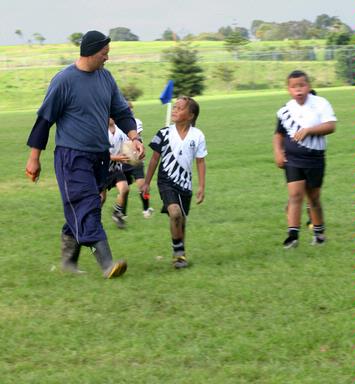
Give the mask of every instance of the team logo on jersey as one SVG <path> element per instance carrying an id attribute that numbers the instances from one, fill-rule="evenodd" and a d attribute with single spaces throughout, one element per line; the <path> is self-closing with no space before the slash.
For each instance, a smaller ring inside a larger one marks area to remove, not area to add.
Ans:
<path id="1" fill-rule="evenodd" d="M 191 140 L 190 142 L 190 146 L 191 148 L 195 148 L 196 146 L 196 144 L 194 140 Z"/>

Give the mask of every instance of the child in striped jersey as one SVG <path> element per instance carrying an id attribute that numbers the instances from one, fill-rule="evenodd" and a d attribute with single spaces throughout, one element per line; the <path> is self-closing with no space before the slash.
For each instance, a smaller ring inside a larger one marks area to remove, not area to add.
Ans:
<path id="1" fill-rule="evenodd" d="M 163 202 L 162 213 L 168 213 L 170 221 L 170 230 L 172 241 L 173 265 L 177 270 L 188 266 L 185 251 L 185 238 L 186 222 L 189 211 L 192 194 L 192 167 L 195 159 L 198 176 L 198 188 L 196 194 L 196 200 L 197 204 L 203 203 L 205 191 L 205 176 L 206 170 L 205 159 L 207 152 L 205 136 L 195 125 L 199 112 L 199 105 L 194 99 L 184 96 L 179 96 L 172 109 L 172 120 L 174 124 L 159 130 L 149 145 L 153 152 L 147 171 L 142 191 L 145 195 L 149 192 L 151 180 L 159 164 L 157 182 L 160 195 Z"/>
<path id="2" fill-rule="evenodd" d="M 306 195 L 310 206 L 310 214 L 313 226 L 314 235 L 312 244 L 323 244 L 325 240 L 324 231 L 324 221 L 320 199 L 321 188 L 325 169 L 325 155 L 326 143 L 325 136 L 334 132 L 336 119 L 334 112 L 329 102 L 324 98 L 311 94 L 311 88 L 309 79 L 306 73 L 302 71 L 293 71 L 287 78 L 288 91 L 292 99 L 277 112 L 277 125 L 274 136 L 273 142 L 275 162 L 278 167 L 285 169 L 289 197 L 287 214 L 288 228 L 288 235 L 283 244 L 285 249 L 297 246 L 299 234 L 303 200 Z"/>

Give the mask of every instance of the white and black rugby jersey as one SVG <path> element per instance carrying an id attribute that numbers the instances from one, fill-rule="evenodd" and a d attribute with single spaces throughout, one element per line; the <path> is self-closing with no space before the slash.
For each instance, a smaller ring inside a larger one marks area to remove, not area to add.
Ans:
<path id="1" fill-rule="evenodd" d="M 206 142 L 203 132 L 195 127 L 190 127 L 188 132 L 184 139 L 181 139 L 175 125 L 169 125 L 171 126 L 160 129 L 154 137 L 149 145 L 152 149 L 161 154 L 158 176 L 158 186 L 168 185 L 175 188 L 184 193 L 188 194 L 192 194 L 192 172 L 193 160 L 196 158 L 204 158 L 207 154 Z"/>
<path id="2" fill-rule="evenodd" d="M 324 162 L 324 154 L 326 147 L 326 138 L 322 135 L 317 135 L 307 136 L 303 141 L 297 142 L 292 140 L 296 132 L 302 128 L 308 128 L 323 123 L 337 120 L 332 107 L 325 98 L 309 94 L 306 101 L 303 105 L 298 104 L 294 99 L 291 100 L 277 112 L 277 124 L 276 131 L 284 136 L 284 145 L 287 161 L 289 165 L 299 167 L 308 167 L 312 168 L 321 166 Z"/>
<path id="3" fill-rule="evenodd" d="M 128 139 L 127 135 L 120 129 L 115 125 L 115 130 L 114 135 L 108 128 L 108 134 L 109 138 L 110 146 L 109 150 L 111 155 L 116 155 L 120 152 L 122 144 L 122 143 Z M 121 170 L 121 163 L 114 161 L 110 161 L 109 171 L 113 171 L 113 170 L 117 169 Z"/>

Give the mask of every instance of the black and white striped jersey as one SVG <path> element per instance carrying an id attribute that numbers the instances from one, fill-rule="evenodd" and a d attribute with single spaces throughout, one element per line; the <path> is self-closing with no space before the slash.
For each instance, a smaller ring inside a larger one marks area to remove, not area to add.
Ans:
<path id="1" fill-rule="evenodd" d="M 161 191 L 166 185 L 176 189 L 180 192 L 188 195 L 192 195 L 192 172 L 193 160 L 196 158 L 203 158 L 207 155 L 207 151 L 205 137 L 201 130 L 195 127 L 190 127 L 188 133 L 182 140 L 174 124 L 159 130 L 152 140 L 149 146 L 161 155 L 158 176 L 158 184 Z"/>
<path id="2" fill-rule="evenodd" d="M 325 98 L 309 94 L 306 101 L 303 105 L 298 104 L 294 99 L 291 100 L 277 112 L 277 123 L 276 132 L 284 135 L 284 145 L 287 162 L 290 166 L 316 168 L 324 165 L 324 155 L 326 147 L 326 137 L 322 135 L 311 135 L 306 137 L 303 141 L 297 142 L 293 141 L 293 137 L 298 130 L 302 128 L 310 128 L 316 125 L 323 123 L 337 120 L 332 107 Z"/>

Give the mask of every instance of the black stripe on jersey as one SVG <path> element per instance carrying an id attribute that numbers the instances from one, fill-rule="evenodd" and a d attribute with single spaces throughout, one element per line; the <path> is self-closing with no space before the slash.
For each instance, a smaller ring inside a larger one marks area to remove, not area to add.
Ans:
<path id="1" fill-rule="evenodd" d="M 293 117 L 291 112 L 288 109 L 286 105 L 280 110 L 285 109 L 278 115 L 281 115 L 281 118 L 279 118 L 279 126 L 283 126 L 283 129 L 278 129 L 277 132 L 286 134 L 292 139 L 294 135 L 301 127 L 297 120 Z M 308 136 L 303 140 L 297 143 L 297 145 L 305 148 L 309 150 L 324 151 L 326 145 L 324 136 L 320 135 L 321 136 L 314 135 Z"/>

